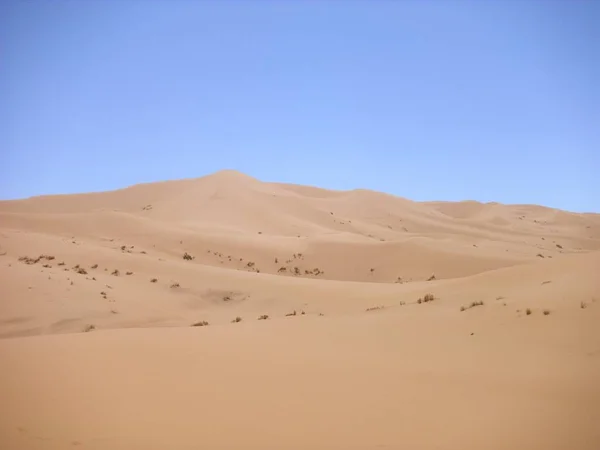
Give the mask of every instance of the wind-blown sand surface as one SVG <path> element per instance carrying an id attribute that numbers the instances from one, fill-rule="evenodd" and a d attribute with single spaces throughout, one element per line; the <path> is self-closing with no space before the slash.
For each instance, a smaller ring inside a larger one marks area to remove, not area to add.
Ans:
<path id="1" fill-rule="evenodd" d="M 310 187 L 261 182 L 237 172 L 225 171 L 198 179 L 139 185 L 113 192 L 46 197 L 0 202 L 0 448 L 5 449 L 487 449 L 600 449 L 600 215 L 570 213 L 538 206 L 411 201 L 372 191 L 332 191 Z M 190 326 L 206 320 L 208 326 Z"/>

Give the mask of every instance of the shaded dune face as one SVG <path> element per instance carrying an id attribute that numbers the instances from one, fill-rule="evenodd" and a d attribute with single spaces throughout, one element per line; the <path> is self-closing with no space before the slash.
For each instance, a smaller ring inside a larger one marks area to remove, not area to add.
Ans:
<path id="1" fill-rule="evenodd" d="M 96 449 L 210 448 L 371 449 L 387 448 L 536 449 L 600 449 L 600 388 L 595 380 L 600 379 L 600 215 L 578 214 L 537 206 L 471 202 L 418 202 L 368 190 L 334 191 L 313 187 L 264 182 L 230 170 L 200 178 L 139 185 L 111 192 L 45 197 L 0 202 L 0 392 L 0 448 L 25 449 L 91 448 Z"/>

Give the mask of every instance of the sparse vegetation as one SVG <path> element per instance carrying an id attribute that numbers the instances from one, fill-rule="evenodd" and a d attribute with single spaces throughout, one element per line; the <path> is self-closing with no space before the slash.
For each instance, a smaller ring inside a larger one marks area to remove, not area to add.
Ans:
<path id="1" fill-rule="evenodd" d="M 269 316 L 265 314 L 266 315 L 263 315 L 259 316 L 258 320 L 266 320 L 270 317 Z"/>
<path id="2" fill-rule="evenodd" d="M 540 253 L 539 253 L 535 256 L 542 258 L 544 258 L 544 255 Z"/>
<path id="3" fill-rule="evenodd" d="M 295 309 L 292 313 L 288 313 L 284 315 L 287 317 L 292 316 L 296 316 L 297 314 L 296 310 Z"/>
<path id="4" fill-rule="evenodd" d="M 91 269 L 97 269 L 98 268 L 98 264 L 95 264 L 91 266 Z"/>
<path id="5" fill-rule="evenodd" d="M 83 331 L 85 332 L 89 332 L 94 330 L 96 329 L 95 325 L 91 324 L 85 326 Z"/>
<path id="6" fill-rule="evenodd" d="M 550 310 L 547 310 L 547 309 L 543 311 L 544 316 L 545 315 L 549 315 L 550 314 Z"/>
<path id="7" fill-rule="evenodd" d="M 117 269 L 116 269 L 110 274 L 114 276 L 118 276 L 120 275 L 120 271 Z"/>
<path id="8" fill-rule="evenodd" d="M 543 281 L 541 284 L 543 285 L 551 283 L 551 280 L 546 280 L 548 281 Z"/>
<path id="9" fill-rule="evenodd" d="M 65 262 L 63 261 L 61 262 L 60 262 L 56 265 L 60 266 L 64 266 L 65 264 Z"/>
<path id="10" fill-rule="evenodd" d="M 175 283 L 171 284 L 170 288 L 179 288 L 180 286 L 181 285 L 177 282 L 173 282 Z"/>
<path id="11" fill-rule="evenodd" d="M 461 306 L 460 310 L 461 312 L 478 306 L 483 306 L 485 302 L 481 301 L 474 301 L 468 306 Z"/>
<path id="12" fill-rule="evenodd" d="M 558 244 L 556 244 L 556 247 L 560 249 L 564 248 L 563 247 L 562 245 Z"/>
<path id="13" fill-rule="evenodd" d="M 434 274 L 433 274 L 426 280 L 428 281 L 432 281 L 436 279 L 436 278 Z"/>
<path id="14" fill-rule="evenodd" d="M 417 302 L 419 304 L 424 303 L 431 302 L 435 300 L 435 298 L 433 294 L 428 293 L 423 297 L 418 299 Z"/>
<path id="15" fill-rule="evenodd" d="M 87 271 L 82 267 L 80 267 L 75 270 L 78 274 L 82 274 L 83 275 L 87 274 Z"/>
<path id="16" fill-rule="evenodd" d="M 404 306 L 406 304 L 405 301 L 400 301 L 399 304 L 400 306 Z"/>
<path id="17" fill-rule="evenodd" d="M 239 317 L 237 317 L 231 321 L 233 322 L 231 323 L 237 323 L 242 321 L 242 318 L 238 316 Z"/>
<path id="18" fill-rule="evenodd" d="M 370 307 L 366 309 L 366 312 L 377 310 L 384 309 L 384 306 L 378 305 L 379 306 Z"/>
<path id="19" fill-rule="evenodd" d="M 132 275 L 134 273 L 131 271 L 127 271 L 126 274 L 128 276 Z"/>
<path id="20" fill-rule="evenodd" d="M 50 255 L 41 255 L 36 258 L 33 258 L 26 256 L 19 257 L 18 261 L 22 262 L 26 264 L 31 265 L 36 264 L 43 259 L 50 261 L 55 259 L 55 257 Z"/>
<path id="21" fill-rule="evenodd" d="M 583 300 L 580 304 L 580 308 L 583 309 L 584 309 L 588 306 L 587 305 Z"/>
<path id="22" fill-rule="evenodd" d="M 191 325 L 194 327 L 208 326 L 209 324 L 209 322 L 205 321 L 201 321 L 193 324 Z"/>
<path id="23" fill-rule="evenodd" d="M 186 260 L 192 260 L 196 257 L 194 257 L 188 253 L 186 251 L 183 256 L 183 259 Z"/>
<path id="24" fill-rule="evenodd" d="M 532 310 L 529 308 L 527 308 L 526 311 L 526 315 L 530 315 L 532 314 Z"/>
<path id="25" fill-rule="evenodd" d="M 152 283 L 156 283 L 158 280 L 157 278 L 153 278 L 149 281 Z"/>

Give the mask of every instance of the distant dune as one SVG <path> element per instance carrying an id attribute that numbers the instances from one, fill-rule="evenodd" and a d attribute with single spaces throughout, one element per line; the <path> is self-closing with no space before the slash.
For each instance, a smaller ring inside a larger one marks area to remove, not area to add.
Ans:
<path id="1" fill-rule="evenodd" d="M 539 206 L 473 202 L 418 202 L 368 190 L 334 191 L 313 187 L 263 182 L 231 170 L 200 178 L 139 185 L 111 192 L 42 197 L 0 202 L 0 392 L 0 448 L 13 449 L 491 449 L 599 449 L 600 442 L 600 214 L 577 214 Z"/>

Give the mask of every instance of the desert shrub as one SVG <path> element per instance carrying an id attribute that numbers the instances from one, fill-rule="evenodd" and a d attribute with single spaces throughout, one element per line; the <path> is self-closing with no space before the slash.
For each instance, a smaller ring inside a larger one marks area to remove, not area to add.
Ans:
<path id="1" fill-rule="evenodd" d="M 378 306 L 370 307 L 366 309 L 366 312 L 382 309 L 385 307 L 379 305 Z"/>
<path id="2" fill-rule="evenodd" d="M 205 321 L 202 321 L 192 324 L 193 327 L 205 326 L 208 326 L 209 324 L 209 322 Z"/>
<path id="3" fill-rule="evenodd" d="M 423 301 L 426 302 L 430 302 L 434 300 L 435 298 L 433 294 L 427 294 L 423 297 Z"/>
<path id="4" fill-rule="evenodd" d="M 238 316 L 239 317 L 237 317 L 231 321 L 233 322 L 231 323 L 237 323 L 242 321 L 242 318 Z"/>
<path id="5" fill-rule="evenodd" d="M 263 315 L 259 316 L 258 320 L 266 320 L 270 317 L 269 316 L 265 314 L 266 315 Z"/>

